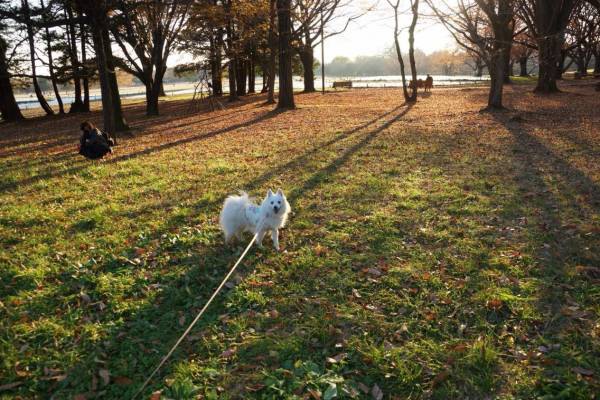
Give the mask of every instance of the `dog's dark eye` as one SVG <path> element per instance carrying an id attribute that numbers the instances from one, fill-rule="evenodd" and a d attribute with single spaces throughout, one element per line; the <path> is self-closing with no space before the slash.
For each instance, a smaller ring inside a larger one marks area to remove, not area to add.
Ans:
<path id="1" fill-rule="evenodd" d="M 281 201 L 278 201 L 278 204 L 281 204 Z"/>
<path id="2" fill-rule="evenodd" d="M 272 206 L 274 203 L 275 202 L 271 202 Z"/>

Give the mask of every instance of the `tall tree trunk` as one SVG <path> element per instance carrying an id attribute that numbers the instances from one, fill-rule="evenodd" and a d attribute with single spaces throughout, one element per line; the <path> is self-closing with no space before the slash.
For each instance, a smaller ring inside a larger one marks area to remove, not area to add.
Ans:
<path id="1" fill-rule="evenodd" d="M 315 85 L 314 62 L 314 54 L 312 44 L 304 44 L 300 49 L 298 53 L 303 67 L 304 91 L 305 93 L 316 92 Z"/>
<path id="2" fill-rule="evenodd" d="M 106 19 L 105 18 L 102 31 L 103 39 L 102 43 L 104 46 L 105 60 L 107 69 L 106 70 L 111 93 L 113 100 L 112 102 L 115 128 L 115 132 L 129 130 L 129 127 L 126 122 L 123 115 L 120 95 L 116 73 L 116 66 L 114 62 L 109 32 Z"/>
<path id="3" fill-rule="evenodd" d="M 487 110 L 503 109 L 503 86 L 505 82 L 506 72 L 508 65 L 507 60 L 510 56 L 510 47 L 509 45 L 512 41 L 514 30 L 512 8 L 511 1 L 505 0 L 499 2 L 497 13 L 496 22 L 493 26 L 494 34 L 490 64 L 488 68 L 490 71 L 491 79 Z"/>
<path id="4" fill-rule="evenodd" d="M 278 25 L 279 35 L 279 88 L 278 109 L 295 109 L 293 86 L 292 55 L 291 40 L 291 30 L 292 26 L 291 19 L 291 0 L 277 0 Z"/>
<path id="5" fill-rule="evenodd" d="M 246 85 L 247 69 L 246 70 L 247 61 L 242 59 L 238 58 L 236 65 L 237 65 L 236 77 L 237 81 L 237 92 L 238 96 L 243 96 L 247 93 L 246 89 Z"/>
<path id="6" fill-rule="evenodd" d="M 267 104 L 275 104 L 274 93 L 275 82 L 276 66 L 277 41 L 276 32 L 276 27 L 277 5 L 276 0 L 270 0 L 269 37 L 269 62 L 267 75 L 268 79 L 268 91 Z"/>
<path id="7" fill-rule="evenodd" d="M 34 39 L 34 35 L 33 26 L 30 19 L 30 11 L 29 7 L 28 0 L 22 0 L 22 5 L 25 15 L 27 36 L 29 45 L 31 67 L 32 81 L 34 88 L 34 90 L 41 107 L 47 115 L 54 115 L 55 113 L 49 105 L 44 96 L 39 85 L 36 74 L 35 50 Z"/>
<path id="8" fill-rule="evenodd" d="M 577 71 L 581 77 L 584 77 L 588 75 L 587 72 L 587 65 L 585 57 L 586 56 L 578 55 L 575 60 L 577 67 Z"/>
<path id="9" fill-rule="evenodd" d="M 86 57 L 87 53 L 86 49 L 87 41 L 87 36 L 85 24 L 83 22 L 80 24 L 81 42 L 81 70 L 83 75 L 82 79 L 83 85 L 83 91 L 84 95 L 82 112 L 90 112 L 90 104 L 89 81 L 89 71 L 87 65 L 87 59 Z"/>
<path id="10" fill-rule="evenodd" d="M 535 5 L 534 16 L 538 46 L 539 68 L 539 77 L 535 92 L 550 93 L 559 91 L 556 80 L 560 78 L 557 69 L 561 61 L 561 50 L 564 39 L 564 31 L 569 22 L 571 13 L 577 2 L 576 0 L 563 0 L 559 1 L 551 0 L 538 0 Z"/>
<path id="11" fill-rule="evenodd" d="M 146 115 L 151 116 L 158 115 L 158 96 L 153 96 L 153 85 L 151 80 L 147 80 L 145 84 L 146 104 Z"/>
<path id="12" fill-rule="evenodd" d="M 75 29 L 75 24 L 72 22 L 68 22 L 66 32 L 68 45 L 67 44 L 73 77 L 74 89 L 74 101 L 70 107 L 69 113 L 83 112 L 85 107 L 81 97 L 81 65 L 78 60 Z M 72 20 L 74 17 L 73 11 L 68 1 L 65 5 L 65 14 L 68 20 Z"/>
<path id="13" fill-rule="evenodd" d="M 267 72 L 266 72 L 268 67 L 267 65 L 263 65 L 262 68 L 262 84 L 261 93 L 267 93 L 268 91 L 268 77 Z"/>
<path id="14" fill-rule="evenodd" d="M 417 83 L 417 74 L 415 58 L 414 51 L 414 39 L 415 41 L 414 33 L 418 17 L 419 0 L 414 0 L 414 2 L 411 0 L 413 18 L 411 24 L 409 28 L 409 61 L 411 69 L 411 75 L 413 82 Z M 411 92 L 410 97 L 405 100 L 413 102 L 417 101 L 417 91 L 418 89 L 416 85 L 414 85 Z"/>
<path id="15" fill-rule="evenodd" d="M 55 76 L 54 67 L 50 31 L 47 26 L 45 29 L 47 51 L 48 57 L 48 66 L 49 74 L 55 95 L 55 97 L 59 107 L 59 114 L 64 114 L 64 108 L 61 96 L 58 88 L 56 74 Z M 43 0 L 41 0 L 40 4 L 43 10 L 45 9 L 45 5 Z"/>
<path id="16" fill-rule="evenodd" d="M 488 101 L 488 109 L 503 109 L 503 87 L 505 74 L 504 70 L 506 66 L 502 51 L 496 50 L 492 55 L 491 60 L 491 64 L 489 67 L 491 79 Z"/>
<path id="17" fill-rule="evenodd" d="M 212 92 L 214 96 L 222 96 L 223 92 L 222 87 L 222 67 L 221 65 L 222 33 L 220 29 L 215 31 L 211 38 L 210 47 L 211 78 L 212 80 Z"/>
<path id="18" fill-rule="evenodd" d="M 24 119 L 16 101 L 10 80 L 10 76 L 6 59 L 7 45 L 4 39 L 0 36 L 0 113 L 4 121 L 9 122 L 19 121 Z"/>
<path id="19" fill-rule="evenodd" d="M 88 17 L 95 51 L 102 96 L 102 101 L 104 129 L 110 133 L 114 133 L 129 129 L 123 117 L 114 63 L 108 30 L 107 10 L 105 1 L 102 0 L 90 2 L 83 0 L 78 0 L 78 4 Z"/>
<path id="20" fill-rule="evenodd" d="M 507 43 L 509 44 L 505 44 L 505 47 L 503 51 L 503 57 L 505 65 L 504 68 L 504 72 L 503 83 L 506 84 L 511 84 L 512 82 L 510 78 L 510 76 L 515 75 L 512 71 L 512 64 L 510 55 L 511 53 L 512 42 Z"/>
<path id="21" fill-rule="evenodd" d="M 398 12 L 398 5 L 394 9 L 395 22 L 394 31 L 394 44 L 398 61 L 399 63 L 402 81 L 403 94 L 406 101 L 410 98 L 407 87 L 406 79 L 405 66 L 401 51 L 399 40 Z M 416 85 L 416 81 L 412 82 Z"/>
<path id="22" fill-rule="evenodd" d="M 234 27 L 232 19 L 232 14 L 231 5 L 232 0 L 224 0 L 223 3 L 225 8 L 227 20 L 226 31 L 227 29 L 227 42 L 229 61 L 228 70 L 229 92 L 229 103 L 238 100 L 237 79 L 237 69 L 238 71 L 237 59 L 238 55 L 235 47 L 234 34 Z"/>
<path id="23" fill-rule="evenodd" d="M 529 76 L 528 69 L 527 70 L 528 57 L 526 56 L 521 56 L 520 58 L 519 56 L 520 75 L 521 77 L 525 77 Z"/>
<path id="24" fill-rule="evenodd" d="M 538 83 L 535 89 L 536 92 L 543 92 L 545 93 L 558 92 L 557 82 L 556 84 L 558 68 L 562 69 L 561 62 L 560 49 L 561 41 L 554 37 L 547 37 L 538 39 L 539 63 Z"/>
<path id="25" fill-rule="evenodd" d="M 594 75 L 599 74 L 600 74 L 600 53 L 596 53 L 594 56 L 595 61 L 594 64 L 594 69 L 593 71 Z"/>
<path id="26" fill-rule="evenodd" d="M 231 102 L 235 101 L 239 99 L 237 92 L 237 87 L 236 83 L 237 79 L 236 74 L 237 67 L 235 58 L 231 58 L 229 62 L 228 68 L 229 94 L 229 101 Z"/>
<path id="27" fill-rule="evenodd" d="M 252 53 L 250 58 L 248 61 L 248 73 L 247 71 L 248 79 L 248 93 L 254 93 L 256 92 L 255 87 L 255 79 L 256 75 L 255 64 L 253 53 Z"/>

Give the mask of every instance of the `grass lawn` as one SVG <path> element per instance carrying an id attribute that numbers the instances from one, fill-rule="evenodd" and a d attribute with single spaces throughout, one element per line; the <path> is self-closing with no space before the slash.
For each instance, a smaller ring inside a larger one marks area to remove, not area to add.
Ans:
<path id="1" fill-rule="evenodd" d="M 479 114 L 487 95 L 485 88 L 438 89 L 412 106 L 402 105 L 401 90 L 359 90 L 297 96 L 298 110 L 275 114 L 257 94 L 217 112 L 197 111 L 185 99 L 162 104 L 162 117 L 145 117 L 141 105 L 127 105 L 125 111 L 135 135 L 120 138 L 115 154 L 104 161 L 88 161 L 75 154 L 80 119 L 100 120 L 100 114 L 33 119 L 18 125 L 0 124 L 0 398 L 129 399 L 188 325 L 246 245 L 225 246 L 216 221 L 224 197 L 242 188 L 261 198 L 268 188 L 283 187 L 294 211 L 281 239 L 282 251 L 253 248 L 237 274 L 144 393 L 144 399 L 161 390 L 162 398 L 363 399 L 474 399 L 497 398 L 590 399 L 600 393 L 600 104 L 591 85 L 564 84 L 564 93 L 542 98 L 531 93 L 531 86 L 519 85 L 505 89 L 509 112 Z"/>

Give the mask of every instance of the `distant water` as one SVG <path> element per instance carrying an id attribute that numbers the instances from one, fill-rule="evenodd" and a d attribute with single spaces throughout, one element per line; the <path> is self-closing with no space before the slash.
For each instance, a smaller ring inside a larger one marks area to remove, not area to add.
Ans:
<path id="1" fill-rule="evenodd" d="M 368 88 L 401 87 L 402 83 L 401 76 L 377 76 L 355 77 L 338 77 L 326 76 L 325 86 L 330 89 L 333 85 L 333 82 L 341 80 L 352 80 L 354 88 Z M 434 86 L 439 85 L 445 86 L 450 85 L 468 85 L 489 82 L 489 76 L 485 76 L 481 78 L 471 76 L 463 75 L 448 76 L 444 75 L 433 75 L 434 82 Z M 168 96 L 194 93 L 194 82 L 184 83 L 165 84 L 165 91 Z M 132 86 L 120 88 L 121 97 L 131 99 L 145 99 L 145 88 L 142 86 Z M 22 109 L 27 109 L 38 108 L 39 104 L 34 94 L 29 95 L 17 95 L 17 102 Z M 68 110 L 69 106 L 74 100 L 72 91 L 61 93 L 62 100 Z M 46 99 L 50 105 L 57 106 L 57 102 L 52 91 L 45 93 Z M 300 77 L 294 77 L 293 85 L 296 90 L 303 90 L 303 79 Z M 99 89 L 95 89 L 90 92 L 90 101 L 101 100 Z M 322 88 L 321 77 L 317 76 L 315 80 L 315 87 L 318 91 Z M 262 79 L 257 78 L 256 83 L 257 91 L 262 87 Z M 226 93 L 228 89 L 228 82 L 224 79 L 223 86 Z M 425 79 L 427 75 L 418 75 L 418 79 Z M 409 76 L 406 80 L 410 80 Z"/>

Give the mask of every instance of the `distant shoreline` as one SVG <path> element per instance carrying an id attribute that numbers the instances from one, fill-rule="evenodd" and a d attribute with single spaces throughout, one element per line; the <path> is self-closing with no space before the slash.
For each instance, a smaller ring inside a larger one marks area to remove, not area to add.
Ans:
<path id="1" fill-rule="evenodd" d="M 401 88 L 401 76 L 363 76 L 349 77 L 326 76 L 326 90 L 332 89 L 333 81 L 344 80 L 349 80 L 353 82 L 354 88 Z M 481 86 L 489 83 L 489 77 L 480 78 L 461 75 L 450 76 L 440 75 L 433 75 L 434 83 L 437 87 L 450 87 Z M 193 95 L 196 82 L 183 82 L 179 83 L 169 83 L 165 84 L 166 97 L 177 96 L 185 94 Z M 120 88 L 121 99 L 145 99 L 145 87 L 141 85 L 125 86 Z M 40 107 L 34 93 L 16 95 L 17 102 L 23 110 L 32 110 Z M 61 92 L 62 100 L 67 109 L 74 100 L 73 91 Z M 90 101 L 101 101 L 100 88 L 95 88 L 90 91 Z M 46 91 L 44 95 L 51 106 L 58 106 L 53 92 Z M 303 90 L 303 80 L 299 77 L 294 77 L 294 90 Z M 321 91 L 321 78 L 317 76 L 315 80 L 316 90 Z M 258 91 L 262 88 L 262 79 L 258 78 L 255 83 Z M 224 94 L 228 94 L 226 80 L 224 80 Z M 426 75 L 419 75 L 423 79 Z"/>

